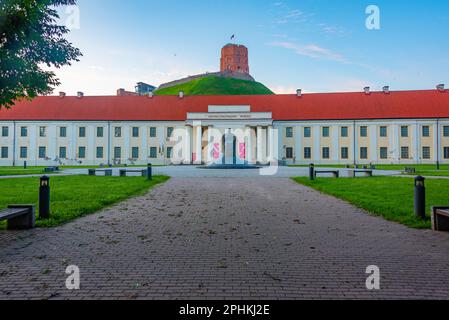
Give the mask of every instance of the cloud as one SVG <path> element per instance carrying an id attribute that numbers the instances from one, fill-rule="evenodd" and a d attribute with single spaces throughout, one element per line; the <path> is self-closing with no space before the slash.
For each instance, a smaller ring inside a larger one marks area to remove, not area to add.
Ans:
<path id="1" fill-rule="evenodd" d="M 342 63 L 348 63 L 346 59 L 342 56 L 328 49 L 319 46 L 315 44 L 301 45 L 291 42 L 274 42 L 270 45 L 287 49 L 294 51 L 296 54 L 304 56 L 315 59 L 320 59 L 334 61 Z"/>

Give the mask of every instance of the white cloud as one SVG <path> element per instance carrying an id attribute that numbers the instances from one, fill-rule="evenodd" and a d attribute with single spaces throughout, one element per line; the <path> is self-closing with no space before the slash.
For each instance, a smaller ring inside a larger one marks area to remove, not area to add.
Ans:
<path id="1" fill-rule="evenodd" d="M 319 46 L 314 44 L 302 45 L 297 44 L 292 42 L 274 42 L 270 45 L 287 49 L 294 51 L 296 54 L 309 57 L 315 59 L 322 59 L 340 62 L 341 63 L 348 63 L 344 57 L 328 49 Z"/>

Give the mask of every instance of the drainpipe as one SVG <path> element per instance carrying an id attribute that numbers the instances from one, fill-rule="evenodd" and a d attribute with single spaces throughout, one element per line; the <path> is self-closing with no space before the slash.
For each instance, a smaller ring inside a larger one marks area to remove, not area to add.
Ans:
<path id="1" fill-rule="evenodd" d="M 15 167 L 16 161 L 15 163 L 16 155 L 16 121 L 13 121 L 13 167 Z"/>
<path id="2" fill-rule="evenodd" d="M 354 169 L 357 164 L 356 153 L 356 122 L 354 119 L 353 124 L 353 151 L 354 165 Z"/>
<path id="3" fill-rule="evenodd" d="M 439 119 L 437 119 L 437 150 L 436 149 L 437 155 L 437 170 L 440 170 L 440 136 L 439 123 Z"/>
<path id="4" fill-rule="evenodd" d="M 108 166 L 112 165 L 111 164 L 111 125 L 109 120 L 108 123 L 108 144 L 107 148 L 108 158 Z"/>

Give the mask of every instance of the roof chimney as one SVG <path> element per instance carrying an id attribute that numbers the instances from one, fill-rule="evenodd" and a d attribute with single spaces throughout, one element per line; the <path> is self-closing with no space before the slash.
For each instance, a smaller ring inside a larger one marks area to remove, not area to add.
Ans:
<path id="1" fill-rule="evenodd" d="M 125 96 L 125 89 L 121 88 L 117 90 L 117 96 Z"/>
<path id="2" fill-rule="evenodd" d="M 445 92 L 445 84 L 441 84 L 437 85 L 437 90 L 440 92 Z"/>
<path id="3" fill-rule="evenodd" d="M 364 91 L 366 95 L 370 95 L 370 87 L 366 87 L 365 86 Z"/>
<path id="4" fill-rule="evenodd" d="M 64 98 L 66 95 L 66 93 L 61 91 L 60 93 L 59 91 L 59 96 L 60 98 Z"/>
<path id="5" fill-rule="evenodd" d="M 296 93 L 297 97 L 301 97 L 302 95 L 302 89 L 297 89 Z"/>
<path id="6" fill-rule="evenodd" d="M 390 87 L 389 86 L 385 86 L 383 87 L 383 91 L 385 94 L 389 94 L 390 92 Z"/>
<path id="7" fill-rule="evenodd" d="M 84 97 L 84 93 L 82 92 L 78 92 L 77 95 L 78 98 L 83 98 Z"/>
<path id="8" fill-rule="evenodd" d="M 180 99 L 184 98 L 184 91 L 179 91 L 179 98 L 182 98 Z"/>

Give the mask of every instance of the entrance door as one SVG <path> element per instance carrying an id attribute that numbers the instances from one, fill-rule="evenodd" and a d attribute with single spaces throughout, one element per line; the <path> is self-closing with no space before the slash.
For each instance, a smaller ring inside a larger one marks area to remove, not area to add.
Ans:
<path id="1" fill-rule="evenodd" d="M 230 133 L 226 133 L 223 137 L 223 142 L 222 144 L 224 148 L 223 164 L 229 165 L 233 164 L 235 165 L 237 161 L 236 153 L 237 139 L 235 135 L 229 132 Z"/>

